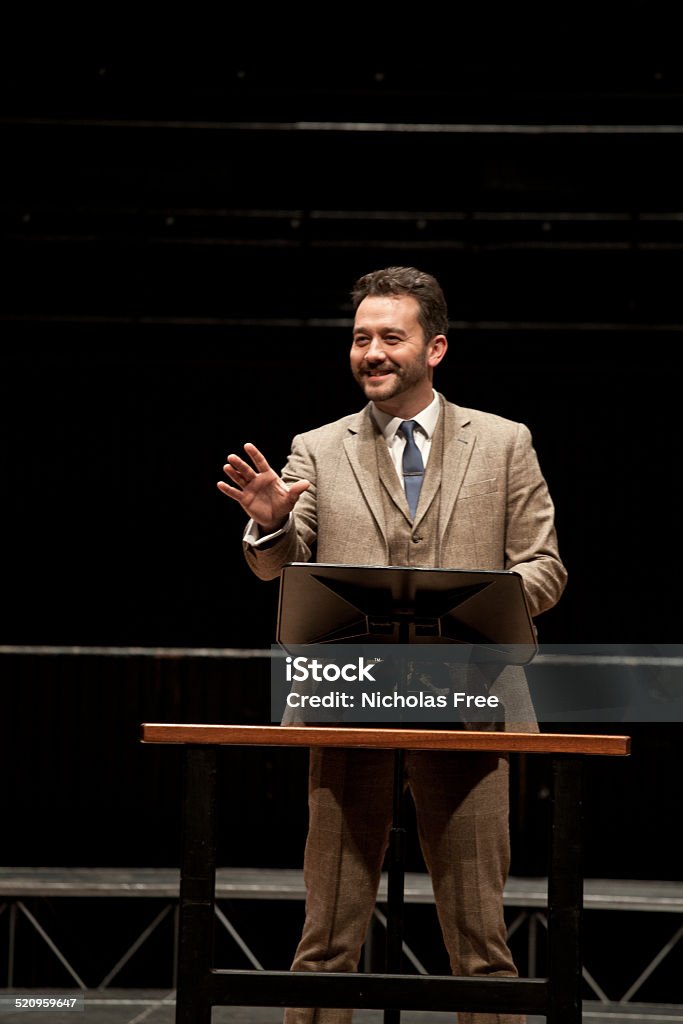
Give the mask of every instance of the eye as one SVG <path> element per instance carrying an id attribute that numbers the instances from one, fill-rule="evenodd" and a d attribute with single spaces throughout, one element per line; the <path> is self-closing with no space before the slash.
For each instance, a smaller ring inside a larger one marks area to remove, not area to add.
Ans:
<path id="1" fill-rule="evenodd" d="M 356 336 L 353 340 L 353 345 L 356 347 L 362 347 L 368 345 L 368 338 L 363 336 Z"/>

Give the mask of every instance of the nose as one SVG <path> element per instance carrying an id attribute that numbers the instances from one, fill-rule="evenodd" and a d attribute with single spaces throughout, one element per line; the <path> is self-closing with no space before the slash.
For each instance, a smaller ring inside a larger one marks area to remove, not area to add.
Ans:
<path id="1" fill-rule="evenodd" d="M 370 342 L 365 352 L 365 360 L 372 362 L 382 362 L 385 358 L 385 353 L 382 341 L 382 339 L 378 337 L 373 337 Z"/>

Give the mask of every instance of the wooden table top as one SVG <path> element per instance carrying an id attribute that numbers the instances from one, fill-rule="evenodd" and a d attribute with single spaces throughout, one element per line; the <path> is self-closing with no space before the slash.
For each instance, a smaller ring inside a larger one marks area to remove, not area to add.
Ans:
<path id="1" fill-rule="evenodd" d="M 504 753 L 543 753 L 624 756 L 630 754 L 630 737 L 623 735 L 595 735 L 552 733 L 524 733 L 493 731 L 322 727 L 285 727 L 277 725 L 240 725 L 144 723 L 141 727 L 141 738 L 144 743 L 196 745 L 246 745 L 312 747 L 334 747 L 425 750 L 494 751 Z"/>

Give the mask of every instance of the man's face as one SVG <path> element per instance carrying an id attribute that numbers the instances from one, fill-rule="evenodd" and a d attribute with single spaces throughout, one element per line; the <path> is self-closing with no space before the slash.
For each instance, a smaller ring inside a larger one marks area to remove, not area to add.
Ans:
<path id="1" fill-rule="evenodd" d="M 393 412 L 394 399 L 400 403 L 402 396 L 431 396 L 432 371 L 429 361 L 431 346 L 426 344 L 422 328 L 418 321 L 419 305 L 415 297 L 404 296 L 368 296 L 360 304 L 356 312 L 350 358 L 352 373 L 368 399 L 378 404 L 391 403 L 387 411 Z"/>

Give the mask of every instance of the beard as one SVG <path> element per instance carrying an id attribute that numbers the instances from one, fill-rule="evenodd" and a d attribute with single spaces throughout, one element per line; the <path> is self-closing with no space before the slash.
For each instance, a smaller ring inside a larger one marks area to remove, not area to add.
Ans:
<path id="1" fill-rule="evenodd" d="M 424 382 L 429 377 L 426 349 L 407 365 L 399 366 L 387 358 L 380 366 L 369 366 L 364 362 L 357 368 L 351 369 L 354 377 L 368 399 L 374 402 L 385 402 L 403 394 Z M 381 380 L 371 381 L 370 375 L 382 375 Z"/>

